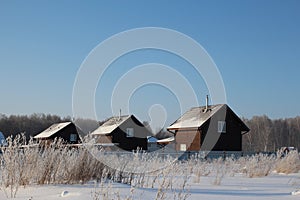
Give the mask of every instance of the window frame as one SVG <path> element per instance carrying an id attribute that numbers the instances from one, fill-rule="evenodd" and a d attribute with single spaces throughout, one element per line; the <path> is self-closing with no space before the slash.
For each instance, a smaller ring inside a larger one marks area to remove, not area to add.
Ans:
<path id="1" fill-rule="evenodd" d="M 226 133 L 226 121 L 218 121 L 218 128 L 217 126 L 218 130 L 218 133 Z"/>
<path id="2" fill-rule="evenodd" d="M 134 137 L 134 128 L 126 128 L 126 137 Z"/>
<path id="3" fill-rule="evenodd" d="M 70 142 L 76 142 L 77 140 L 77 134 L 73 133 L 71 133 L 70 136 Z"/>
<path id="4" fill-rule="evenodd" d="M 180 144 L 180 151 L 187 151 L 187 145 L 185 144 Z"/>

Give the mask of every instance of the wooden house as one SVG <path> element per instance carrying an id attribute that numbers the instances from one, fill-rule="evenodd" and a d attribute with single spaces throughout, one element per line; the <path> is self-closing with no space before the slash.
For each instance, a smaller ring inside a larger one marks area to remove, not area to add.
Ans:
<path id="1" fill-rule="evenodd" d="M 178 151 L 197 151 L 202 150 L 225 151 L 242 151 L 242 135 L 250 131 L 249 129 L 243 122 L 232 110 L 228 105 L 224 104 L 220 104 L 218 105 L 208 105 L 200 107 L 195 107 L 191 109 L 185 113 L 183 115 L 167 128 L 167 130 L 174 133 L 175 139 L 175 149 Z"/>
<path id="2" fill-rule="evenodd" d="M 110 143 L 114 144 L 120 148 L 129 151 L 138 149 L 147 150 L 147 137 L 152 135 L 150 131 L 133 115 L 127 115 L 125 116 L 112 117 L 107 120 L 97 129 L 91 133 L 96 139 L 97 143 L 102 144 L 106 144 Z"/>
<path id="3" fill-rule="evenodd" d="M 54 140 L 56 138 L 61 138 L 63 139 L 65 143 L 72 144 L 77 144 L 81 141 L 80 140 L 79 134 L 82 134 L 82 132 L 74 123 L 70 122 L 65 122 L 61 123 L 57 123 L 52 125 L 48 128 L 35 136 L 34 135 L 34 139 L 41 140 L 46 142 L 50 142 Z"/>

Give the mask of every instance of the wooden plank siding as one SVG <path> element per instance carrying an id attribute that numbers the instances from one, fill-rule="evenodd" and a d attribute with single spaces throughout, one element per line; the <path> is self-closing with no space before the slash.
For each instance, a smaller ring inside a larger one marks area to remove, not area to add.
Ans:
<path id="1" fill-rule="evenodd" d="M 97 143 L 112 143 L 112 136 L 101 135 L 97 137 Z"/>
<path id="2" fill-rule="evenodd" d="M 176 143 L 176 150 L 180 152 L 180 148 L 181 144 L 185 144 L 186 146 L 186 150 L 189 151 L 198 151 L 200 150 L 201 138 L 201 134 L 199 130 L 178 130 L 180 131 L 176 131 L 175 141 Z"/>

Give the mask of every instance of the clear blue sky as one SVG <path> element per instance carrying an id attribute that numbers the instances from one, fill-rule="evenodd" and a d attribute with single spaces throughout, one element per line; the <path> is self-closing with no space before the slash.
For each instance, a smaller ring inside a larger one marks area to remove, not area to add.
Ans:
<path id="1" fill-rule="evenodd" d="M 226 89 L 228 104 L 236 111 L 238 115 L 250 118 L 255 115 L 265 114 L 272 118 L 281 118 L 298 116 L 300 112 L 300 11 L 300 1 L 278 1 L 274 0 L 256 1 L 70 1 L 24 1 L 0 0 L 0 92 L 1 96 L 0 107 L 0 113 L 7 114 L 18 114 L 49 113 L 64 116 L 72 116 L 72 90 L 77 71 L 85 58 L 92 49 L 102 41 L 113 35 L 125 30 L 142 27 L 162 27 L 177 30 L 193 38 L 204 47 L 213 59 L 221 72 Z M 130 55 L 125 59 L 118 61 L 108 74 L 106 91 L 101 91 L 101 86 L 96 94 L 97 102 L 97 111 L 99 118 L 109 117 L 109 92 L 122 73 L 117 66 L 125 66 L 127 70 L 133 66 L 149 62 L 165 63 L 171 66 L 177 64 L 177 68 L 183 61 L 169 55 L 155 51 L 143 51 Z M 149 120 L 146 112 L 152 104 L 165 104 L 173 95 L 168 91 L 156 86 L 149 87 L 145 86 L 134 94 L 130 105 L 132 112 L 137 114 L 141 120 Z M 198 98 L 202 101 L 207 92 L 201 80 L 194 80 L 193 71 L 180 70 L 190 80 L 194 89 L 199 91 Z M 167 110 L 177 105 L 175 100 L 165 106 Z M 176 112 L 169 120 L 170 122 L 178 117 Z M 154 95 L 161 91 L 163 95 Z"/>

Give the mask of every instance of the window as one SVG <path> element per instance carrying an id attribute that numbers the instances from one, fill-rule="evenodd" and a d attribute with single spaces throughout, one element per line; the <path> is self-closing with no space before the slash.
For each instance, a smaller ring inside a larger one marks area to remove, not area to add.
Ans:
<path id="1" fill-rule="evenodd" d="M 224 121 L 218 121 L 218 133 L 226 133 L 226 122 Z"/>
<path id="2" fill-rule="evenodd" d="M 187 147 L 186 149 L 186 144 L 180 144 L 180 151 L 186 151 Z"/>
<path id="3" fill-rule="evenodd" d="M 132 128 L 127 128 L 126 131 L 126 137 L 133 137 L 134 135 L 134 129 Z"/>
<path id="4" fill-rule="evenodd" d="M 76 142 L 77 140 L 77 135 L 75 134 L 70 134 L 70 142 Z"/>

